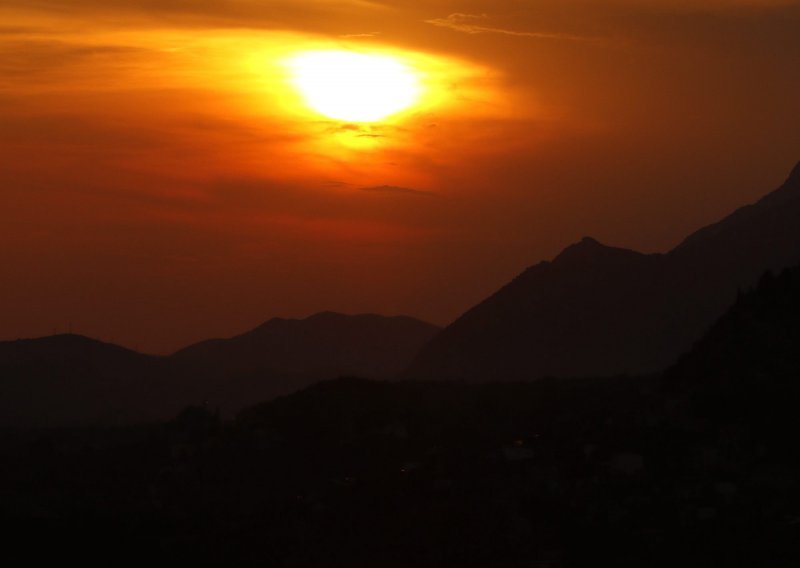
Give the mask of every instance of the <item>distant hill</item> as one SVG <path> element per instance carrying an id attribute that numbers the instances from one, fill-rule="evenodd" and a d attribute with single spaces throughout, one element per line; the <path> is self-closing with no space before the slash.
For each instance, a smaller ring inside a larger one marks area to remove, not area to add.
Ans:
<path id="1" fill-rule="evenodd" d="M 741 208 L 718 223 L 696 232 L 669 253 L 648 255 L 606 246 L 589 237 L 567 248 L 551 262 L 542 262 L 528 269 L 503 288 L 461 316 L 425 347 L 404 376 L 427 379 L 508 380 L 532 379 L 547 376 L 592 376 L 651 372 L 664 369 L 692 345 L 733 302 L 739 289 L 753 285 L 766 269 L 778 270 L 800 261 L 800 163 L 779 189 L 752 205 Z"/>
<path id="2" fill-rule="evenodd" d="M 204 403 L 230 414 L 245 406 L 298 390 L 318 381 L 346 375 L 383 379 L 396 375 L 409 364 L 419 349 L 439 331 L 437 327 L 409 317 L 386 317 L 375 315 L 351 316 L 326 312 L 301 320 L 273 319 L 247 333 L 228 339 L 214 339 L 190 346 L 169 357 L 153 357 L 77 335 L 59 335 L 45 338 L 0 342 L 0 426 L 14 425 L 35 426 L 114 424 L 166 419 L 186 405 Z"/>
<path id="3" fill-rule="evenodd" d="M 163 386 L 159 378 L 160 362 L 158 358 L 140 354 L 121 347 L 77 335 L 66 334 L 42 338 L 0 342 L 0 426 L 17 425 L 43 427 L 70 424 L 113 424 L 156 419 L 175 409 L 166 407 L 161 393 Z"/>
<path id="4" fill-rule="evenodd" d="M 377 315 L 346 315 L 330 312 L 323 312 L 301 320 L 275 318 L 248 332 L 232 338 L 208 340 L 180 350 L 170 358 L 170 364 L 195 378 L 194 385 L 202 389 L 198 394 L 227 408 L 240 406 L 297 390 L 318 381 L 347 375 L 381 379 L 394 377 L 408 366 L 420 349 L 441 330 L 436 326 L 406 316 L 388 317 Z"/>

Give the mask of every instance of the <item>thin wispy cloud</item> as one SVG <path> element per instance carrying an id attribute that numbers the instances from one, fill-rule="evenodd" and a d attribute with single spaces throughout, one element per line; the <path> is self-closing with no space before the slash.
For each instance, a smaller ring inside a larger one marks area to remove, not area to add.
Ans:
<path id="1" fill-rule="evenodd" d="M 0 25 L 0 36 L 30 35 L 39 35 L 47 33 L 47 31 L 40 28 L 29 26 L 8 26 Z"/>
<path id="2" fill-rule="evenodd" d="M 358 33 L 353 33 L 340 35 L 339 37 L 344 38 L 352 39 L 365 38 L 372 38 L 381 35 L 381 32 L 375 31 L 374 32 Z"/>
<path id="3" fill-rule="evenodd" d="M 562 33 L 526 31 L 515 30 L 485 25 L 489 18 L 487 14 L 452 13 L 445 18 L 440 18 L 425 20 L 425 23 L 459 32 L 473 35 L 484 34 L 494 34 L 541 39 L 579 41 L 597 41 L 599 38 Z"/>
<path id="4" fill-rule="evenodd" d="M 373 193 L 401 194 L 425 196 L 428 197 L 432 197 L 436 195 L 435 193 L 428 191 L 421 190 L 398 186 L 386 185 L 380 185 L 382 186 L 365 187 L 361 188 L 361 191 Z"/>

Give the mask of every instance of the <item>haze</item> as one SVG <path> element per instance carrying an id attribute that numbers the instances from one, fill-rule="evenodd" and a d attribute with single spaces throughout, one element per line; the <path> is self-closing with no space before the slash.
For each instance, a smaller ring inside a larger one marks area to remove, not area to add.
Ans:
<path id="1" fill-rule="evenodd" d="M 800 1 L 598 0 L 381 2 L 316 0 L 294 1 L 4 0 L 0 2 L 0 264 L 0 339 L 72 330 L 150 352 L 168 352 L 202 338 L 236 334 L 274 316 L 297 317 L 320 311 L 403 313 L 444 325 L 525 268 L 587 235 L 611 244 L 650 252 L 668 249 L 688 233 L 777 186 L 800 154 Z M 371 123 L 338 121 L 310 111 L 286 81 L 285 57 L 319 49 L 398 57 L 419 72 L 427 94 L 405 112 Z"/>

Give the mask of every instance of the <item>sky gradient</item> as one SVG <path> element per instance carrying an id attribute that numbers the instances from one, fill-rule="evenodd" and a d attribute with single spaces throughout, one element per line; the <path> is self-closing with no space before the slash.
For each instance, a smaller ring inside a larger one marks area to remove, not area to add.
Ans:
<path id="1" fill-rule="evenodd" d="M 690 0 L 397 1 L 269 0 L 0 0 L 0 264 L 0 340 L 68 330 L 161 354 L 203 338 L 236 334 L 274 316 L 301 317 L 322 310 L 412 315 L 444 325 L 523 270 L 588 234 L 605 243 L 650 252 L 668 250 L 688 233 L 777 187 L 800 156 L 800 1 Z M 385 121 L 366 124 L 330 120 L 307 109 L 287 80 L 284 60 L 294 54 L 329 49 L 399 56 L 419 71 L 427 91 L 418 105 Z"/>

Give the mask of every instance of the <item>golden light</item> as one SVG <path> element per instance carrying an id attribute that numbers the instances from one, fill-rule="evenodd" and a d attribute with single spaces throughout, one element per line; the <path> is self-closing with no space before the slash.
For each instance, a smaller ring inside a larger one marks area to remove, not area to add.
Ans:
<path id="1" fill-rule="evenodd" d="M 372 122 L 379 121 L 412 107 L 420 98 L 422 91 L 418 72 L 397 58 L 386 55 L 376 55 L 345 51 L 314 51 L 295 56 L 288 61 L 291 72 L 291 80 L 311 109 L 330 118 L 350 122 Z"/>

